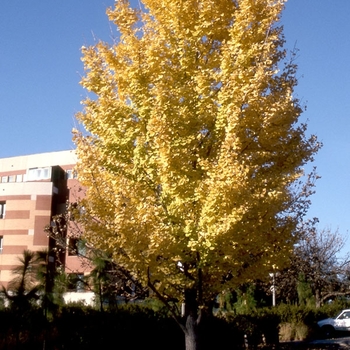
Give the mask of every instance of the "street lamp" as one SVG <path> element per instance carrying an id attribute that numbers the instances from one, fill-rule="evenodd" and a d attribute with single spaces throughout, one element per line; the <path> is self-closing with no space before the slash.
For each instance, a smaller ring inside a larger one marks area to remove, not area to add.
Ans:
<path id="1" fill-rule="evenodd" d="M 276 305 L 276 299 L 275 282 L 275 274 L 273 273 L 269 273 L 269 275 L 272 279 L 272 285 L 270 289 L 272 293 L 272 306 L 275 307 Z"/>

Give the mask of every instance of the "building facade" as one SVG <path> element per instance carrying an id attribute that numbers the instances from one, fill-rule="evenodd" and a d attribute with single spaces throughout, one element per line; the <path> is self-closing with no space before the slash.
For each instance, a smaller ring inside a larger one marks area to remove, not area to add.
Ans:
<path id="1" fill-rule="evenodd" d="M 79 184 L 74 175 L 74 167 L 76 163 L 76 156 L 74 151 L 55 152 L 38 154 L 0 159 L 0 284 L 6 287 L 9 281 L 13 278 L 12 273 L 13 268 L 19 265 L 19 259 L 25 250 L 37 251 L 46 249 L 51 250 L 55 244 L 43 229 L 51 223 L 53 216 L 64 213 L 67 201 L 75 202 L 79 195 Z M 89 273 L 87 264 L 83 264 L 80 257 L 67 251 L 62 258 L 66 272 L 82 275 Z M 49 254 L 49 259 L 55 260 L 55 256 Z"/>

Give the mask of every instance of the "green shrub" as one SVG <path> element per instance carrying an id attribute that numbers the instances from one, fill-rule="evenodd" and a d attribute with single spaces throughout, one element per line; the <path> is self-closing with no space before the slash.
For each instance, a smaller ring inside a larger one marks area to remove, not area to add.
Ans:
<path id="1" fill-rule="evenodd" d="M 72 305 L 63 307 L 48 320 L 44 317 L 42 309 L 34 308 L 20 315 L 9 309 L 0 310 L 0 348 L 9 350 L 16 349 L 32 349 L 41 348 L 45 339 L 47 349 L 59 348 L 79 350 L 100 349 L 112 347 L 118 349 L 138 350 L 144 348 L 155 350 L 180 350 L 184 349 L 184 334 L 165 309 L 159 304 L 151 300 L 144 303 L 131 303 L 119 305 L 116 310 L 101 312 L 95 309 L 79 305 Z M 221 313 L 219 317 L 209 317 L 204 319 L 200 327 L 203 335 L 203 350 L 220 349 L 241 349 L 246 338 L 250 347 L 267 346 L 276 345 L 279 341 L 302 340 L 313 338 L 317 329 L 317 323 L 320 319 L 335 315 L 344 308 L 350 307 L 345 300 L 328 304 L 319 309 L 282 304 L 273 308 L 259 308 L 247 314 L 239 314 L 232 312 Z"/>
<path id="2" fill-rule="evenodd" d="M 235 330 L 236 338 L 239 344 L 243 344 L 244 340 L 248 341 L 249 346 L 268 345 L 278 345 L 280 317 L 271 309 L 263 308 L 255 311 L 249 314 L 243 315 L 244 314 L 225 313 L 223 316 L 231 328 Z"/>

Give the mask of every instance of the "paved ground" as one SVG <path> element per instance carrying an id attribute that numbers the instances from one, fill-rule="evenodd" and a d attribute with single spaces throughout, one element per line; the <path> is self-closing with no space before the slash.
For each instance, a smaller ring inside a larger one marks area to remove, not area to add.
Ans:
<path id="1" fill-rule="evenodd" d="M 305 350 L 317 350 L 322 349 L 335 350 L 339 350 L 350 349 L 350 337 L 338 337 L 338 338 L 322 340 L 316 340 L 308 342 L 300 342 L 280 343 L 280 350 L 292 350 L 296 349 Z"/>

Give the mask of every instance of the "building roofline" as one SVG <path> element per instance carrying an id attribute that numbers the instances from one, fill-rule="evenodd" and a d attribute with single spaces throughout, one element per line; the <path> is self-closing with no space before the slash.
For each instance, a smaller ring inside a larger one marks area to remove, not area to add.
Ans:
<path id="1" fill-rule="evenodd" d="M 27 155 L 23 155 L 5 158 L 0 158 L 0 173 L 3 172 L 16 170 L 21 169 L 27 169 L 35 167 L 39 167 L 54 166 L 72 165 L 76 164 L 77 160 L 75 150 L 65 150 L 61 151 L 49 152 L 43 153 L 39 153 Z"/>
<path id="2" fill-rule="evenodd" d="M 24 154 L 15 156 L 5 157 L 0 157 L 0 160 L 5 159 L 9 159 L 25 157 L 30 157 L 34 156 L 47 155 L 52 154 L 52 155 L 56 154 L 71 153 L 75 155 L 75 149 L 69 149 L 71 150 L 66 150 L 52 151 L 36 153 Z"/>

